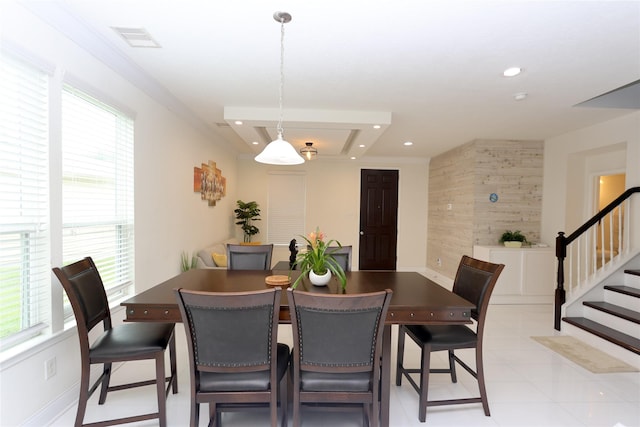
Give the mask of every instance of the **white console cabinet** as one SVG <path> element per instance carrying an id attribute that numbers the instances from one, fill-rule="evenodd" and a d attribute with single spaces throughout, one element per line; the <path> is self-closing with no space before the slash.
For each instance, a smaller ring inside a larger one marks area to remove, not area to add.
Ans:
<path id="1" fill-rule="evenodd" d="M 512 303 L 529 303 L 552 302 L 555 288 L 555 282 L 556 262 L 554 249 L 550 247 L 542 248 L 507 248 L 503 246 L 480 246 L 476 245 L 473 251 L 474 258 L 491 262 L 506 264 L 496 284 L 492 297 L 493 302 Z"/>

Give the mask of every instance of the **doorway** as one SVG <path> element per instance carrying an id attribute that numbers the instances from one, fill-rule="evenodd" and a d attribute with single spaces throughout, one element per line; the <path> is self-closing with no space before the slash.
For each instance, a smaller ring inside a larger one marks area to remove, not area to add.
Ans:
<path id="1" fill-rule="evenodd" d="M 618 254 L 621 243 L 620 239 L 623 234 L 624 214 L 623 207 L 619 206 L 612 211 L 605 219 L 598 224 L 596 235 L 596 245 L 598 268 L 602 262 L 607 263 Z M 604 175 L 597 176 L 596 187 L 597 189 L 595 197 L 596 203 L 595 212 L 600 211 L 613 201 L 625 191 L 625 184 L 626 176 L 623 172 L 618 174 Z"/>
<path id="2" fill-rule="evenodd" d="M 396 270 L 397 244 L 398 192 L 399 170 L 376 170 L 362 169 L 361 174 L 359 260 L 359 270 Z"/>

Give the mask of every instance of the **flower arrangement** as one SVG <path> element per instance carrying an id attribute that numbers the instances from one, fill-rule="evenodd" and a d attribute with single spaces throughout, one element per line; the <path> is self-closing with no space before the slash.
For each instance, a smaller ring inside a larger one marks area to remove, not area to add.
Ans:
<path id="1" fill-rule="evenodd" d="M 333 242 L 340 248 L 342 247 L 341 242 L 334 240 L 324 241 L 325 235 L 316 227 L 316 231 L 308 234 L 308 236 L 301 236 L 307 243 L 307 250 L 298 254 L 294 264 L 301 273 L 291 287 L 295 289 L 300 280 L 311 271 L 317 274 L 322 275 L 329 271 L 339 279 L 343 289 L 346 287 L 346 276 L 342 267 L 335 259 L 332 254 L 335 251 L 328 248 Z"/>

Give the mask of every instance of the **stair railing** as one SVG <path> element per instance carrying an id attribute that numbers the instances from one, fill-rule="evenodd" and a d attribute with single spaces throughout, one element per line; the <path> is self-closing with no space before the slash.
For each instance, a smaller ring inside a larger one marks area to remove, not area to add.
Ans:
<path id="1" fill-rule="evenodd" d="M 557 286 L 555 291 L 554 328 L 560 331 L 562 305 L 566 302 L 566 287 L 570 295 L 578 291 L 596 275 L 609 265 L 617 258 L 629 251 L 630 227 L 632 216 L 630 198 L 635 193 L 640 193 L 640 187 L 633 187 L 626 191 L 568 236 L 563 232 L 559 232 L 556 239 L 557 275 Z M 565 285 L 565 260 L 568 254 L 568 279 Z"/>

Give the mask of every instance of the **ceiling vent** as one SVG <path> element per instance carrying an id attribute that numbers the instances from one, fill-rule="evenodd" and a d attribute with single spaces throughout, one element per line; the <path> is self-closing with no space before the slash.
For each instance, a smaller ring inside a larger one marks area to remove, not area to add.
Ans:
<path id="1" fill-rule="evenodd" d="M 161 47 L 150 35 L 144 28 L 114 27 L 111 27 L 114 31 L 128 43 L 131 47 L 138 48 L 159 48 Z"/>

